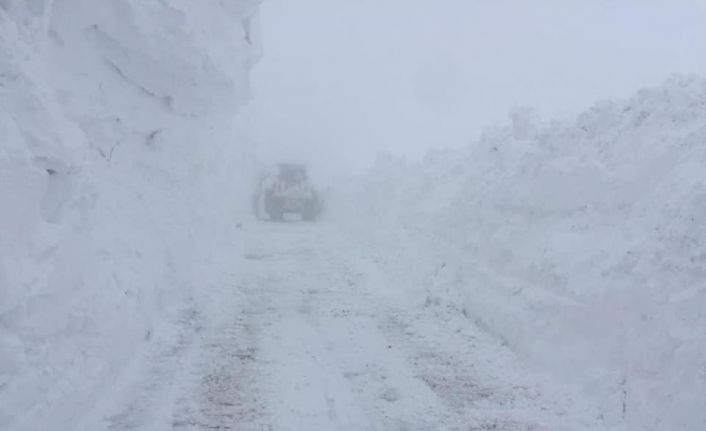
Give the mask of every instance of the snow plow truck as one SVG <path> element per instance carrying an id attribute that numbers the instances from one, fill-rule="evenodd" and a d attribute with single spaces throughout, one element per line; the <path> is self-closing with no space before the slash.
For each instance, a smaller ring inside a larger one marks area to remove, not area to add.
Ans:
<path id="1" fill-rule="evenodd" d="M 302 164 L 282 163 L 278 165 L 278 173 L 274 175 L 267 175 L 261 181 L 254 201 L 256 216 L 263 219 L 266 214 L 272 221 L 280 221 L 284 219 L 285 214 L 299 214 L 302 220 L 309 221 L 315 221 L 321 210 L 318 194 L 308 181 L 306 166 Z"/>

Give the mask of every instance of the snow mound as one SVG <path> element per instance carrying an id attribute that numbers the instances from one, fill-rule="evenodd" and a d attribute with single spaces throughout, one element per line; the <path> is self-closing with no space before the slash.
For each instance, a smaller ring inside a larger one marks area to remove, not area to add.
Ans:
<path id="1" fill-rule="evenodd" d="M 213 242 L 225 235 L 247 200 L 243 186 L 252 150 L 238 132 L 237 111 L 248 99 L 248 70 L 259 55 L 255 0 L 222 0 L 205 3 L 119 0 L 4 0 L 0 2 L 0 230 L 0 429 L 71 429 L 82 409 L 89 409 L 101 386 L 105 386 L 150 334 L 160 316 L 204 281 L 198 263 L 217 251 Z"/>
<path id="2" fill-rule="evenodd" d="M 693 77 L 675 77 L 659 88 L 642 90 L 628 101 L 598 103 L 572 121 L 541 122 L 530 109 L 514 109 L 508 126 L 488 130 L 467 150 L 430 152 L 422 163 L 410 164 L 392 157 L 381 157 L 369 176 L 355 208 L 346 209 L 366 226 L 379 225 L 375 232 L 382 245 L 384 237 L 399 248 L 400 266 L 411 267 L 417 281 L 409 281 L 426 304 L 442 304 L 457 308 L 557 378 L 579 384 L 603 404 L 603 422 L 609 427 L 652 430 L 703 430 L 706 422 L 706 211 L 706 81 Z M 417 239 L 407 244 L 399 239 L 411 234 Z"/>

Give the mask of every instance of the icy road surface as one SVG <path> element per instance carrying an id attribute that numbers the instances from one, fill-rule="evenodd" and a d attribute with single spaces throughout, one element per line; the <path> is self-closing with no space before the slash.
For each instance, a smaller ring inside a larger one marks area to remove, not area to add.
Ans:
<path id="1" fill-rule="evenodd" d="M 360 244 L 326 224 L 250 222 L 234 235 L 240 242 L 230 255 L 220 255 L 210 263 L 212 270 L 227 273 L 231 282 L 205 287 L 146 342 L 144 352 L 137 356 L 82 422 L 83 431 L 108 430 L 295 430 L 300 431 L 401 430 L 568 430 L 601 429 L 598 418 L 568 393 L 533 377 L 513 353 L 458 312 L 420 305 L 403 307 L 387 292 L 392 280 Z"/>

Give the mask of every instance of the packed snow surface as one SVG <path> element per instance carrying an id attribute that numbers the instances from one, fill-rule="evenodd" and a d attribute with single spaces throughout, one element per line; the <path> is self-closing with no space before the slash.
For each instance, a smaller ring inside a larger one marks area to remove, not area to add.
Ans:
<path id="1" fill-rule="evenodd" d="M 205 263 L 204 269 L 225 276 L 205 284 L 163 323 L 139 352 L 131 366 L 94 408 L 87 412 L 76 430 L 292 430 L 330 431 L 335 430 L 439 430 L 571 431 L 604 429 L 597 408 L 584 403 L 567 388 L 538 377 L 524 367 L 511 350 L 453 310 L 430 307 L 408 307 L 404 289 L 389 289 L 398 283 L 394 272 L 388 273 L 381 255 L 332 223 L 276 223 L 248 221 L 220 246 L 227 252 Z"/>

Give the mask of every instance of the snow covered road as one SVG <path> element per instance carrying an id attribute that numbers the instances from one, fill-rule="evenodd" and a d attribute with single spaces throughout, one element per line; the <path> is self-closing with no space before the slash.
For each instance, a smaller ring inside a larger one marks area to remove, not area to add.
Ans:
<path id="1" fill-rule="evenodd" d="M 568 394 L 534 377 L 523 367 L 514 354 L 459 313 L 437 307 L 403 306 L 386 289 L 393 281 L 358 243 L 327 223 L 316 224 L 248 222 L 235 236 L 241 241 L 229 255 L 220 255 L 210 263 L 213 270 L 229 275 L 230 283 L 205 287 L 146 342 L 145 351 L 132 362 L 82 421 L 81 430 L 305 430 L 309 431 L 358 430 L 562 430 L 601 429 L 593 414 Z"/>

